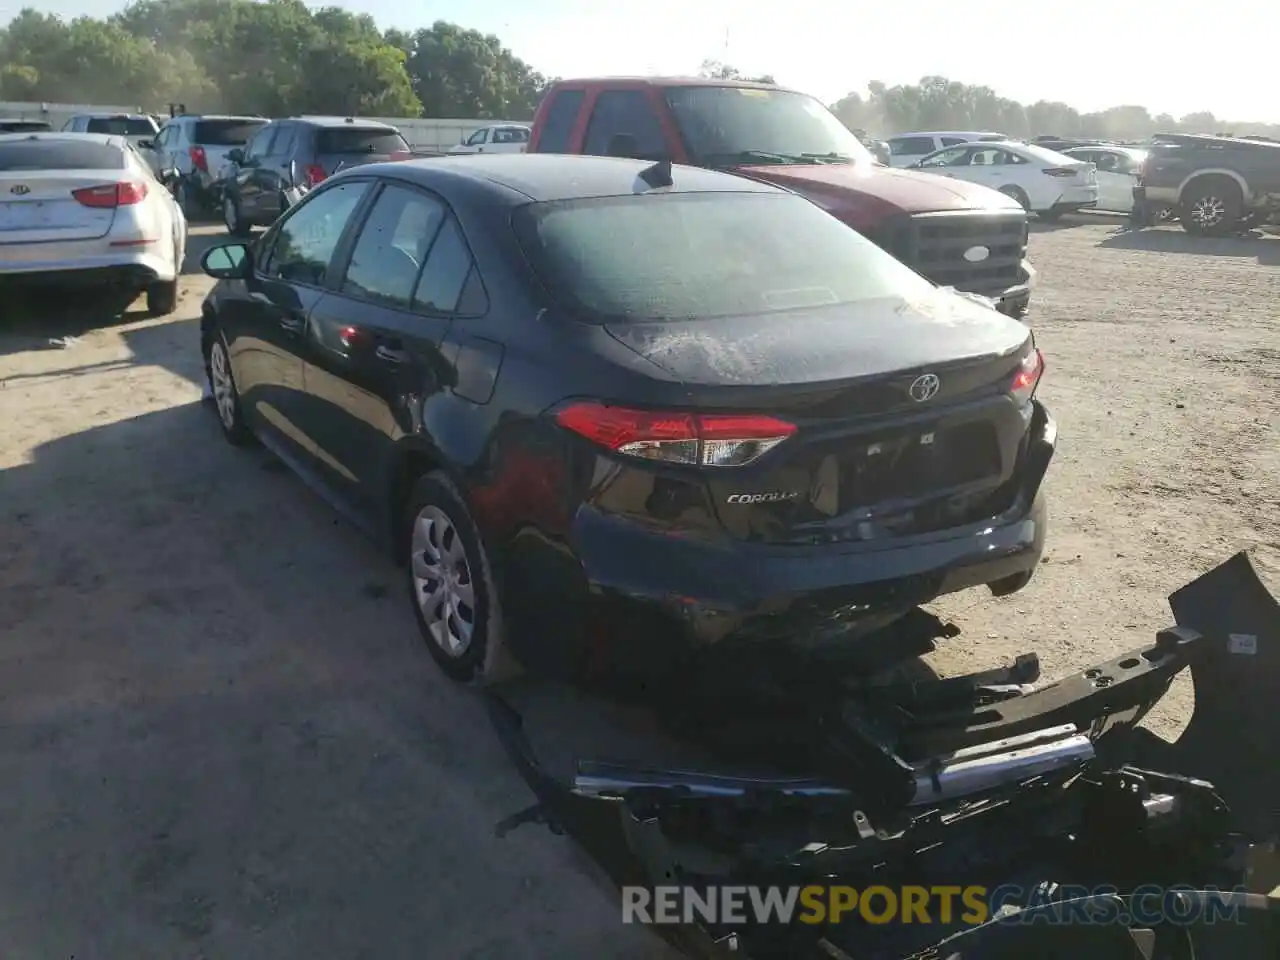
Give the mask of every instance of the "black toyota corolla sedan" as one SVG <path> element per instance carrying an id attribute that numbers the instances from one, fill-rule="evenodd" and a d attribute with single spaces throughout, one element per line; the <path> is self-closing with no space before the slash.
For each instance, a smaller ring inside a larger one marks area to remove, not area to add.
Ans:
<path id="1" fill-rule="evenodd" d="M 1035 396 L 1044 362 L 1025 325 L 935 286 L 807 200 L 779 188 L 712 171 L 614 158 L 494 154 L 366 165 L 330 178 L 253 243 L 215 246 L 203 258 L 204 270 L 220 280 L 203 305 L 202 345 L 221 430 L 236 445 L 257 438 L 342 511 L 382 540 L 404 564 L 416 618 L 433 657 L 454 679 L 489 679 L 510 653 L 529 670 L 579 676 L 595 664 L 666 668 L 702 651 L 764 642 L 777 650 L 835 648 L 941 594 L 984 584 L 999 596 L 1024 587 L 1041 555 L 1046 519 L 1040 491 L 1057 428 Z"/>

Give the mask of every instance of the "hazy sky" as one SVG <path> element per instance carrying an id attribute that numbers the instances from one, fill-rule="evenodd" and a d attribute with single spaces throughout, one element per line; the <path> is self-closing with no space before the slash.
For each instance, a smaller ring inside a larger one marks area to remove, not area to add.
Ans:
<path id="1" fill-rule="evenodd" d="M 705 58 L 723 59 L 746 72 L 771 72 L 781 82 L 831 101 L 875 78 L 890 84 L 914 82 L 927 73 L 991 87 L 1001 94 L 1027 103 L 1040 99 L 1061 100 L 1085 111 L 1121 104 L 1139 104 L 1178 116 L 1205 108 L 1226 119 L 1280 122 L 1280 91 L 1267 79 L 1266 54 L 1280 38 L 1280 4 L 1263 0 L 1222 0 L 1184 5 L 1131 0 L 1103 4 L 1065 0 L 900 1 L 871 4 L 848 0 L 495 0 L 407 3 L 390 0 L 345 0 L 339 5 L 373 16 L 380 25 L 414 29 L 442 19 L 498 35 L 515 53 L 544 73 L 563 76 L 634 73 L 692 73 Z M 121 7 L 119 0 L 26 0 L 33 7 L 65 16 L 110 14 Z M 23 4 L 18 0 L 0 0 L 0 20 L 9 20 Z"/>

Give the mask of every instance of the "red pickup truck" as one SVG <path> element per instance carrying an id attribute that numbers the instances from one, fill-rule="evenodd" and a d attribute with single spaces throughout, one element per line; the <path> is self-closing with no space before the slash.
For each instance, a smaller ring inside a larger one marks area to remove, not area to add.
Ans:
<path id="1" fill-rule="evenodd" d="M 558 81 L 548 91 L 535 114 L 528 152 L 627 156 L 712 167 L 791 189 L 827 210 L 936 284 L 993 298 L 1002 312 L 1019 317 L 1025 313 L 1036 274 L 1026 259 L 1028 218 L 1017 202 L 987 187 L 880 165 L 856 137 L 820 101 L 803 93 L 746 81 L 672 78 L 599 78 Z"/>

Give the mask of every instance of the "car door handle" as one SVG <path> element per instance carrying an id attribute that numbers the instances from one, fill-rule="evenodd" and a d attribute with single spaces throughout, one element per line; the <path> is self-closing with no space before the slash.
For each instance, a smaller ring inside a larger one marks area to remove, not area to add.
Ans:
<path id="1" fill-rule="evenodd" d="M 387 363 L 398 365 L 409 362 L 410 356 L 406 351 L 397 347 L 385 344 L 380 344 L 375 349 L 375 356 Z"/>
<path id="2" fill-rule="evenodd" d="M 279 321 L 281 327 L 287 331 L 294 333 L 299 333 L 305 328 L 305 316 L 301 314 L 290 312 L 282 316 Z"/>

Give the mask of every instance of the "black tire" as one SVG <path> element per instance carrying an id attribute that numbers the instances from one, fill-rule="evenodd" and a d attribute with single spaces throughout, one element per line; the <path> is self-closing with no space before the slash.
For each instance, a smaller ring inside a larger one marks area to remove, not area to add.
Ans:
<path id="1" fill-rule="evenodd" d="M 252 232 L 252 224 L 246 223 L 243 217 L 238 200 L 233 194 L 228 193 L 224 195 L 222 207 L 223 218 L 228 234 L 234 237 L 242 238 L 250 236 Z"/>
<path id="2" fill-rule="evenodd" d="M 253 434 L 246 424 L 224 336 L 215 327 L 205 339 L 204 348 L 206 374 L 214 399 L 214 409 L 224 436 L 232 446 L 247 446 L 253 442 Z M 222 361 L 225 365 L 226 384 L 229 389 L 229 401 L 224 401 L 220 389 L 217 352 L 221 352 Z"/>
<path id="3" fill-rule="evenodd" d="M 177 278 L 171 281 L 162 281 L 151 284 L 146 291 L 146 301 L 148 314 L 152 317 L 158 317 L 170 315 L 176 310 L 179 294 L 179 282 Z"/>
<path id="4" fill-rule="evenodd" d="M 1178 209 L 1179 220 L 1187 233 L 1199 236 L 1219 235 L 1234 232 L 1243 215 L 1243 198 L 1240 188 L 1234 181 L 1222 176 L 1206 176 L 1193 181 L 1184 191 Z"/>
<path id="5" fill-rule="evenodd" d="M 1019 203 L 1024 210 L 1030 211 L 1030 202 L 1028 197 L 1022 189 L 1016 186 L 1009 185 L 999 188 L 1000 192 L 1010 197 Z"/>
<path id="6" fill-rule="evenodd" d="M 488 557 L 474 522 L 458 490 L 446 475 L 437 471 L 419 477 L 411 490 L 403 517 L 409 599 L 424 643 L 441 670 L 454 681 L 484 685 L 498 681 L 511 671 L 505 660 L 501 606 Z M 459 639 L 459 627 L 470 627 L 464 645 L 450 650 L 449 637 Z M 436 572 L 446 579 L 432 578 Z M 470 596 L 469 603 L 460 598 Z"/>
<path id="7" fill-rule="evenodd" d="M 1055 223 L 1061 220 L 1063 212 L 1059 210 L 1054 210 L 1037 211 L 1036 215 L 1041 222 L 1050 223 Z"/>

